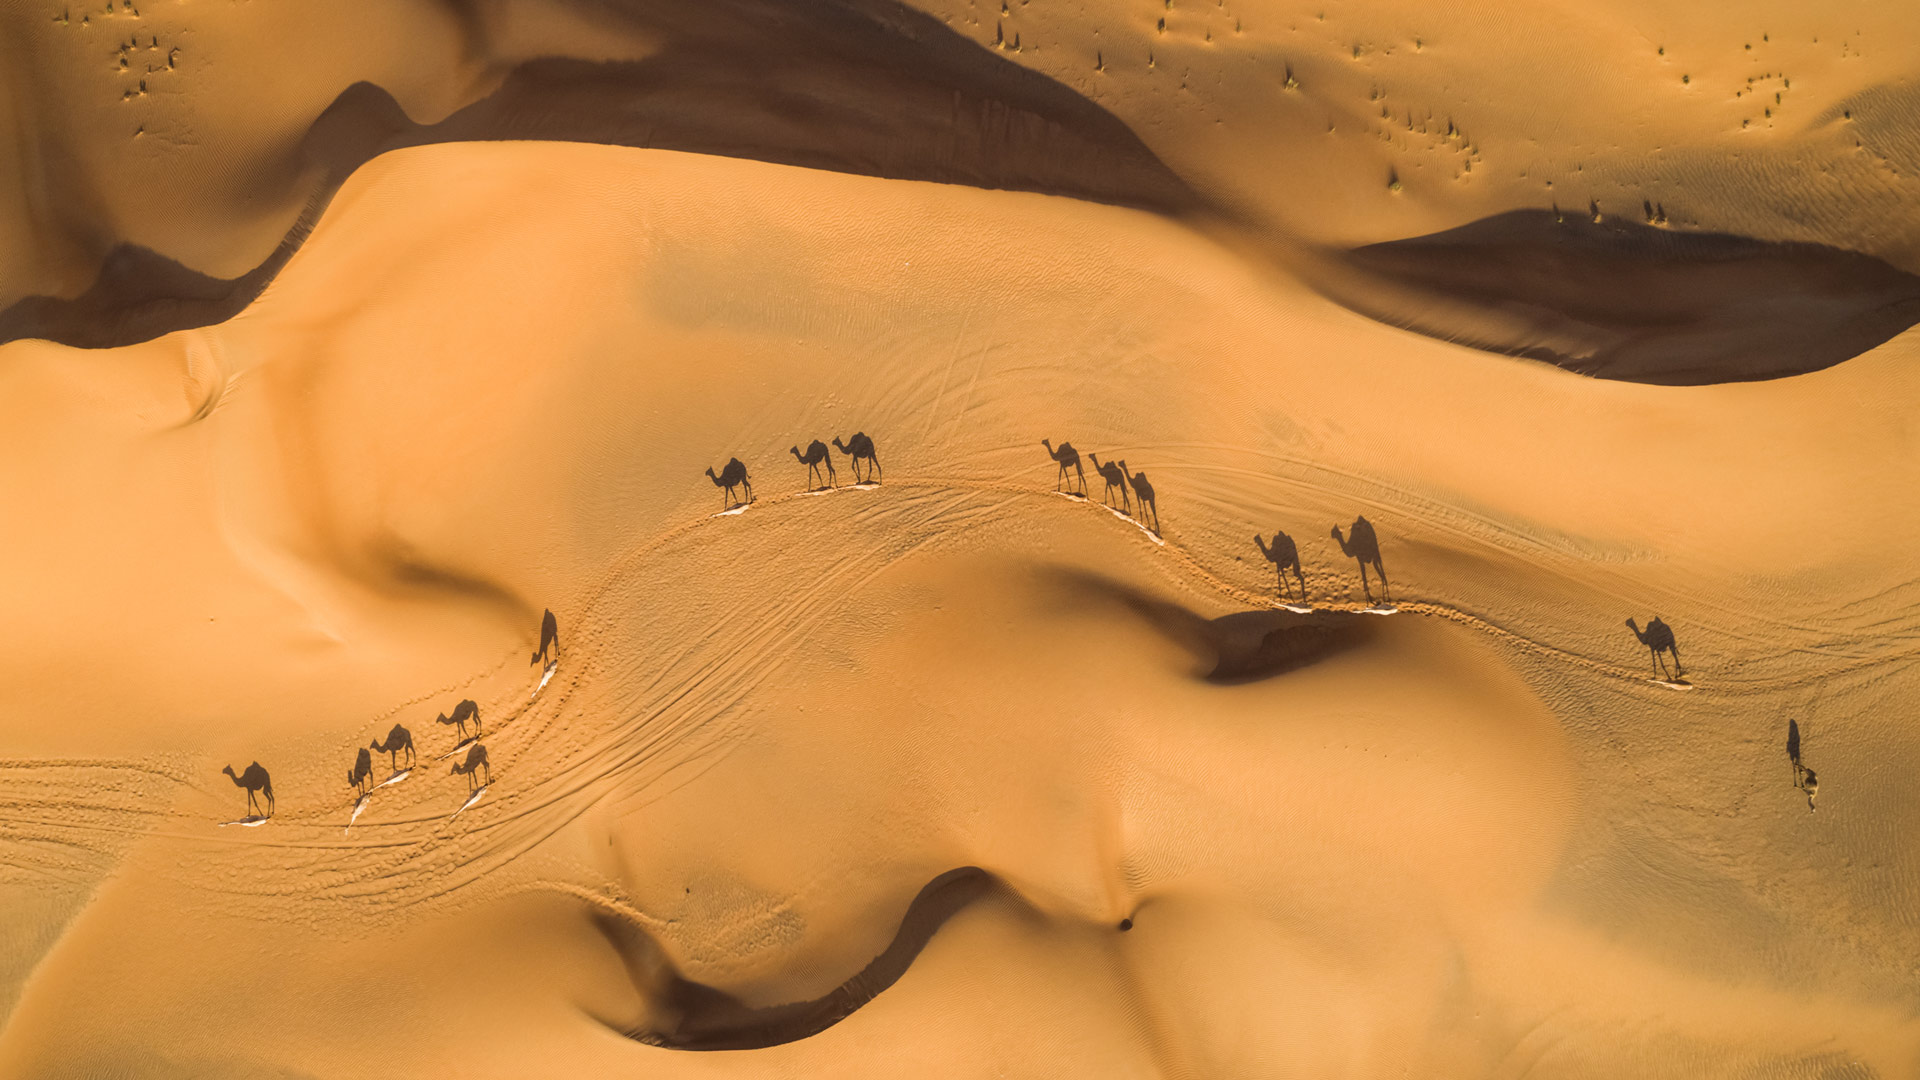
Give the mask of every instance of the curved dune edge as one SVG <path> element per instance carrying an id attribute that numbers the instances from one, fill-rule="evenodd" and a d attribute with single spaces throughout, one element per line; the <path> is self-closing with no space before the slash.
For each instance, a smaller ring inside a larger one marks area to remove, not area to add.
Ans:
<path id="1" fill-rule="evenodd" d="M 1318 283 L 1326 295 L 1354 311 L 1396 326 L 1482 350 L 1539 360 L 1592 377 L 1673 386 L 1768 380 L 1822 370 L 1870 350 L 1920 322 L 1920 279 L 1867 255 L 1809 243 L 1776 243 L 1723 234 L 1677 232 L 1651 225 L 1579 217 L 1545 209 L 1504 213 L 1441 233 L 1361 247 L 1332 257 Z"/>
<path id="2" fill-rule="evenodd" d="M 912 900 L 891 943 L 859 972 L 818 999 L 761 1008 L 748 1006 L 721 990 L 681 977 L 644 930 L 627 918 L 602 910 L 594 911 L 593 922 L 620 955 L 634 981 L 657 1005 L 662 1019 L 653 1025 L 623 1032 L 631 1039 L 663 1048 L 702 1051 L 760 1049 L 811 1037 L 844 1020 L 899 980 L 943 924 L 976 901 L 1004 887 L 995 876 L 976 866 L 952 869 L 932 879 Z"/>
<path id="3" fill-rule="evenodd" d="M 259 296 L 304 242 L 333 196 L 354 170 L 381 153 L 412 146 L 459 141 L 552 140 L 677 150 L 857 174 L 1051 194 L 1178 215 L 1204 209 L 1203 200 L 1113 115 L 1071 88 L 973 43 L 934 18 L 890 0 L 857 0 L 809 7 L 803 15 L 763 0 L 704 5 L 699 18 L 657 12 L 649 29 L 664 36 L 660 53 L 641 61 L 597 62 L 552 57 L 519 64 L 493 93 L 435 124 L 415 124 L 386 89 L 364 82 L 347 87 L 310 126 L 298 154 L 323 174 L 303 212 L 272 254 L 244 276 L 213 278 L 149 248 L 124 243 L 110 250 L 93 285 L 79 297 L 29 296 L 0 311 L 0 343 L 30 337 L 83 348 L 115 348 L 227 320 Z"/>

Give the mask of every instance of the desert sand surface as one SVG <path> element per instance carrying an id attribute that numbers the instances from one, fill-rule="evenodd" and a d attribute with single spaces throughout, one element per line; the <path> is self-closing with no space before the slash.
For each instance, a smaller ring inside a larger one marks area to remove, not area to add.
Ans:
<path id="1" fill-rule="evenodd" d="M 1920 673 L 1920 359 L 1919 14 L 1904 6 L 1140 2 L 262 4 L 166 0 L 83 9 L 35 0 L 1 14 L 0 334 L 0 1077 L 1640 1077 L 1847 1080 L 1920 1076 Z M 1346 553 L 1371 522 L 1386 582 Z M 836 473 L 825 491 L 802 457 L 818 439 Z M 1278 529 L 1296 544 L 1298 575 L 1266 557 Z M 1671 657 L 1641 643 L 1655 615 L 1674 633 Z"/>

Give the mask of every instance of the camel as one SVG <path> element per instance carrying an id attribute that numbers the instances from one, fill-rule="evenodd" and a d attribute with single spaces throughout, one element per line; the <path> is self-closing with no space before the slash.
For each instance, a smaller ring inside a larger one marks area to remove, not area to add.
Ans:
<path id="1" fill-rule="evenodd" d="M 1291 590 L 1285 585 L 1285 573 L 1290 567 L 1294 572 L 1299 583 L 1301 599 L 1306 599 L 1306 591 L 1296 544 L 1284 531 L 1276 531 L 1270 547 L 1258 533 L 1255 537 L 1256 544 L 1265 558 L 1276 566 L 1280 589 L 1284 597 L 1291 599 Z"/>
<path id="2" fill-rule="evenodd" d="M 476 743 L 469 751 L 464 761 L 455 763 L 451 769 L 451 774 L 463 774 L 467 776 L 470 790 L 474 787 L 473 779 L 476 769 L 485 773 L 484 786 L 491 781 L 487 752 L 484 745 Z"/>
<path id="3" fill-rule="evenodd" d="M 1149 512 L 1153 520 L 1152 530 L 1157 536 L 1161 530 L 1157 514 L 1157 506 L 1154 489 L 1144 473 L 1130 473 L 1123 458 L 1117 464 L 1121 472 L 1133 489 L 1136 498 L 1142 508 L 1142 521 Z"/>
<path id="4" fill-rule="evenodd" d="M 732 499 L 734 487 L 745 486 L 746 502 L 753 501 L 752 489 L 744 464 L 736 457 L 730 459 L 717 476 L 710 467 L 705 473 L 717 487 L 723 487 L 723 510 L 732 508 L 735 504 Z"/>
<path id="5" fill-rule="evenodd" d="M 1103 494 L 1103 502 L 1110 506 L 1110 497 L 1113 490 L 1117 487 L 1123 496 L 1123 509 L 1131 516 L 1131 505 L 1128 495 L 1128 488 L 1124 471 L 1115 462 L 1100 463 L 1096 453 L 1092 453 L 1088 456 L 1105 483 Z"/>
<path id="6" fill-rule="evenodd" d="M 358 750 L 354 766 L 348 773 L 349 784 L 359 793 L 363 793 L 363 789 L 370 790 L 372 769 L 369 749 L 361 746 Z"/>
<path id="7" fill-rule="evenodd" d="M 413 739 L 409 731 L 404 726 L 396 724 L 390 731 L 384 744 L 378 740 L 370 742 L 370 748 L 375 751 L 388 753 L 390 757 L 390 766 L 394 772 L 398 771 L 397 754 L 404 751 L 411 766 L 415 758 Z"/>
<path id="8" fill-rule="evenodd" d="M 246 788 L 247 807 L 251 816 L 258 816 L 258 807 L 255 792 L 263 792 L 267 799 L 267 811 L 265 816 L 272 816 L 274 809 L 274 797 L 269 774 L 256 760 L 248 766 L 242 773 L 236 776 L 231 766 L 223 767 L 223 773 L 231 778 L 236 786 L 240 786 Z"/>
<path id="9" fill-rule="evenodd" d="M 538 663 L 547 658 L 551 649 L 551 657 L 557 661 L 557 621 L 549 608 L 544 614 L 542 621 L 539 648 L 532 656 L 530 663 Z"/>
<path id="10" fill-rule="evenodd" d="M 1042 443 L 1051 458 L 1056 461 L 1059 471 L 1056 481 L 1056 491 L 1061 491 L 1061 481 L 1067 481 L 1071 491 L 1071 478 L 1067 471 L 1070 467 L 1078 474 L 1081 496 L 1085 494 L 1086 479 L 1077 450 L 1069 443 L 1063 442 L 1057 451 L 1048 440 L 1043 438 Z"/>
<path id="11" fill-rule="evenodd" d="M 869 462 L 866 482 L 878 482 L 876 476 L 882 472 L 872 439 L 863 432 L 859 432 L 850 437 L 844 445 L 837 436 L 833 442 L 834 447 L 851 457 L 856 484 L 862 482 L 858 465 L 863 458 Z"/>
<path id="12" fill-rule="evenodd" d="M 1657 616 L 1649 621 L 1644 633 L 1632 618 L 1627 619 L 1625 624 L 1632 630 L 1641 643 L 1649 647 L 1657 675 L 1670 679 L 1677 679 L 1684 674 L 1672 629 Z M 1671 653 L 1675 662 L 1672 676 L 1666 676 L 1665 664 L 1659 655 L 1663 652 Z"/>
<path id="13" fill-rule="evenodd" d="M 811 441 L 804 455 L 797 446 L 791 447 L 791 451 L 798 461 L 809 468 L 809 481 L 810 485 L 818 478 L 820 466 L 824 464 L 826 470 L 827 482 L 816 487 L 811 486 L 807 490 L 819 490 L 836 486 L 837 479 L 829 450 L 825 443 L 817 439 Z"/>
<path id="14" fill-rule="evenodd" d="M 1377 572 L 1382 584 L 1382 603 L 1390 602 L 1389 589 L 1376 534 L 1372 525 L 1362 516 L 1357 516 L 1350 528 L 1351 537 L 1343 536 L 1339 526 L 1334 526 L 1331 533 L 1345 556 L 1356 558 L 1359 562 L 1364 592 L 1371 604 L 1373 600 L 1367 576 L 1367 567 L 1370 563 Z"/>

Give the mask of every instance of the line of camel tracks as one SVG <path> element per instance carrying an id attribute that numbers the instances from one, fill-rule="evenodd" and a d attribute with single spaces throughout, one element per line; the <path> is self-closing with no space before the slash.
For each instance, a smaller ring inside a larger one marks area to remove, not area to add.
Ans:
<path id="1" fill-rule="evenodd" d="M 375 790 L 410 777 L 416 759 L 413 733 L 397 722 L 385 735 L 360 748 L 346 778 L 358 797 L 353 815 L 356 820 Z M 477 702 L 466 698 L 434 719 L 437 726 L 454 728 L 455 745 L 441 760 L 466 752 L 447 775 L 465 775 L 468 784 L 464 810 L 484 794 L 492 779 Z M 1131 470 L 1124 459 L 1102 461 L 1092 452 L 1087 459 L 1104 482 L 1103 505 L 1158 537 L 1160 529 L 1155 490 L 1145 473 Z M 1358 516 L 1344 532 L 1337 524 L 1330 531 L 1343 556 L 1357 560 L 1368 613 L 1394 614 L 1377 533 L 1365 516 Z M 1270 539 L 1257 533 L 1253 538 L 1259 553 L 1275 567 L 1282 606 L 1299 613 L 1310 613 L 1298 546 L 1288 534 L 1277 529 Z M 1672 628 L 1656 615 L 1643 630 L 1631 617 L 1625 624 L 1650 652 L 1655 682 L 1677 689 L 1687 689 Z M 274 813 L 273 791 L 268 771 L 256 761 L 237 774 L 230 765 L 222 771 L 246 792 L 248 816 L 229 824 L 258 825 Z M 1057 467 L 1055 491 L 1076 500 L 1090 501 L 1082 456 L 1071 443 L 1039 441 Z M 883 474 L 873 438 L 862 431 L 846 439 L 834 438 L 831 447 L 847 457 L 856 485 L 870 489 L 880 484 Z M 718 472 L 710 468 L 704 473 L 723 494 L 723 514 L 737 513 L 755 500 L 746 465 L 734 456 Z M 790 451 L 808 471 L 807 493 L 830 491 L 840 486 L 829 445 L 815 438 L 804 451 L 796 444 Z M 557 620 L 551 610 L 545 611 L 531 664 L 544 664 L 534 695 L 552 678 L 558 662 Z M 1794 786 L 1806 793 L 1810 808 L 1818 788 L 1815 773 L 1801 763 L 1799 725 L 1790 719 L 1788 749 L 1794 772 Z M 389 757 L 389 776 L 377 782 L 374 775 L 374 753 Z M 1376 602 L 1367 568 L 1378 576 L 1382 594 Z"/>

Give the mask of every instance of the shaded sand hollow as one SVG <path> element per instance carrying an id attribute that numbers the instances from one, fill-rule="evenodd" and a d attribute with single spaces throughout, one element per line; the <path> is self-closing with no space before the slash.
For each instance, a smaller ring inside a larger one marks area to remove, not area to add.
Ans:
<path id="1" fill-rule="evenodd" d="M 1909 1077 L 1920 1075 L 1920 740 L 1916 740 L 1916 336 L 1903 325 L 1915 270 L 1911 15 L 1894 5 L 1712 12 L 1622 1 L 1578 11 L 1197 4 L 822 5 L 813 17 L 762 5 L 342 4 L 323 12 L 152 2 L 85 15 L 23 5 L 2 23 L 17 168 L 0 173 L 0 307 L 37 328 L 0 347 L 0 665 L 0 1076 Z M 1058 497 L 1042 437 L 1152 476 L 1159 537 L 1088 502 Z M 813 498 L 789 446 L 871 434 L 885 482 Z M 397 722 L 419 743 L 414 774 L 356 805 L 341 772 Z M 1329 528 L 1372 520 L 1400 613 L 1373 617 Z M 477 701 L 492 777 L 480 802 L 444 758 L 458 737 L 435 716 Z M 1285 613 L 1253 533 L 1293 536 L 1316 615 Z M 1674 626 L 1694 690 L 1663 688 L 1623 619 Z M 555 129 L 589 73 L 639 126 Z M 220 769 L 267 766 L 278 812 L 260 828 L 229 828 L 245 798 Z M 731 517 L 702 470 L 744 461 L 758 501 Z M 543 610 L 557 614 L 560 664 L 543 690 L 533 653 Z M 1784 752 L 1789 719 L 1820 782 L 1813 813 Z M 777 99 L 757 72 L 792 39 Z M 707 118 L 654 140 L 647 115 Z M 567 95 L 500 98 L 527 79 Z M 1636 260 L 1675 283 L 1647 294 Z"/>

